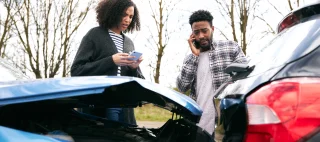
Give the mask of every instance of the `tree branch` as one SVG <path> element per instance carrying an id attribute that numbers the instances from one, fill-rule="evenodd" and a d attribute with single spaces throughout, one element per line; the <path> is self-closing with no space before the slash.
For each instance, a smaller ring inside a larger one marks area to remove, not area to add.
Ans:
<path id="1" fill-rule="evenodd" d="M 269 0 L 267 0 L 270 5 L 283 17 L 285 15 L 283 14 L 278 10 L 276 6 L 272 4 Z"/>
<path id="2" fill-rule="evenodd" d="M 268 27 L 273 35 L 277 34 L 276 33 L 274 29 L 272 27 L 266 20 L 259 16 L 255 16 L 254 14 L 254 17 L 259 19 L 265 23 Z"/>

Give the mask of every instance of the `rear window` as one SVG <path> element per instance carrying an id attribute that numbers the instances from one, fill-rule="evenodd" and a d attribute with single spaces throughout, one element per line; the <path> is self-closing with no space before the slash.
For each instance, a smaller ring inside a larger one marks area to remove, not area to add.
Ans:
<path id="1" fill-rule="evenodd" d="M 320 20 L 319 16 L 312 19 L 296 25 L 290 28 L 286 29 L 279 34 L 264 47 L 259 50 L 254 54 L 248 57 L 249 63 L 247 63 L 251 66 L 256 65 L 255 70 L 251 76 L 282 65 L 295 60 L 308 53 L 313 50 L 320 45 Z"/>
<path id="2" fill-rule="evenodd" d="M 312 5 L 311 3 L 311 5 L 304 7 L 300 9 L 294 11 L 290 13 L 279 23 L 278 28 L 278 32 L 280 32 L 285 29 L 305 21 L 309 20 L 311 18 L 320 14 L 320 4 L 316 4 Z"/>

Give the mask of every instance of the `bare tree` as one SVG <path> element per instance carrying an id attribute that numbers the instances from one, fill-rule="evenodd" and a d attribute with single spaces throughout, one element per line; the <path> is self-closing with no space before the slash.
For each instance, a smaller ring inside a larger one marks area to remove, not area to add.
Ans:
<path id="1" fill-rule="evenodd" d="M 8 40 L 12 37 L 11 28 L 13 24 L 12 21 L 11 14 L 14 15 L 13 12 L 14 12 L 12 8 L 13 8 L 14 4 L 14 0 L 6 0 L 4 1 L 0 1 L 0 2 L 3 6 L 5 9 L 5 15 L 4 13 L 0 13 L 0 55 L 2 58 L 4 57 L 6 53 L 6 49 L 8 42 Z M 2 16 L 6 17 L 2 20 Z"/>
<path id="2" fill-rule="evenodd" d="M 151 61 L 149 65 L 153 73 L 153 78 L 156 83 L 160 83 L 160 75 L 162 62 L 164 54 L 170 40 L 170 37 L 172 37 L 172 33 L 177 32 L 181 30 L 181 26 L 179 26 L 180 28 L 176 28 L 170 29 L 168 28 L 170 16 L 171 14 L 175 9 L 177 5 L 177 4 L 181 2 L 181 0 L 148 0 L 151 11 L 151 16 L 153 20 L 153 22 L 156 28 L 156 33 L 152 35 L 153 31 L 151 27 L 150 29 L 150 26 L 146 26 L 148 27 L 151 34 L 151 36 L 147 39 L 152 48 L 153 52 L 155 56 L 155 61 Z M 179 20 L 175 21 L 179 23 Z"/>
<path id="3" fill-rule="evenodd" d="M 18 38 L 20 45 L 27 56 L 27 62 L 29 63 L 21 64 L 28 67 L 34 74 L 38 78 L 50 78 L 56 76 L 62 70 L 61 76 L 66 76 L 69 71 L 68 64 L 68 57 L 72 44 L 72 39 L 79 27 L 87 16 L 88 12 L 92 6 L 92 0 L 90 0 L 84 8 L 80 8 L 79 5 L 80 0 L 54 0 L 38 1 L 23 0 L 19 1 L 15 1 L 15 5 L 19 8 L 17 16 L 11 15 L 14 25 L 14 31 Z"/>
<path id="4" fill-rule="evenodd" d="M 249 20 L 252 16 L 252 14 L 254 11 L 259 0 L 254 1 L 248 0 L 232 0 L 228 1 L 224 0 L 215 0 L 215 1 L 218 5 L 219 10 L 221 14 L 225 19 L 230 26 L 232 31 L 233 40 L 241 43 L 241 46 L 244 53 L 246 53 L 246 49 L 249 41 L 247 36 L 248 34 L 248 26 L 250 21 Z M 237 33 L 237 31 L 240 31 L 240 34 Z"/>
<path id="5" fill-rule="evenodd" d="M 272 2 L 269 0 L 265 1 L 272 7 L 265 12 L 260 12 L 260 14 L 257 14 L 258 12 L 254 14 L 254 17 L 260 20 L 264 23 L 265 23 L 268 28 L 269 29 L 263 32 L 266 34 L 267 34 L 271 33 L 272 35 L 276 34 L 276 27 L 272 27 L 270 24 L 270 21 L 269 21 L 264 18 L 264 14 L 269 12 L 273 10 L 275 11 L 283 17 L 286 15 L 282 13 L 287 13 L 293 10 L 294 9 L 299 7 L 301 3 L 304 3 L 304 0 L 287 0 L 288 8 L 288 9 L 283 10 L 283 8 L 281 8 L 278 6 L 276 6 L 276 1 L 272 1 Z"/>
<path id="6" fill-rule="evenodd" d="M 291 12 L 293 9 L 294 9 L 292 5 L 295 4 L 296 4 L 296 7 L 299 7 L 300 5 L 300 0 L 295 0 L 295 2 L 292 2 L 292 0 L 288 0 L 288 4 Z"/>

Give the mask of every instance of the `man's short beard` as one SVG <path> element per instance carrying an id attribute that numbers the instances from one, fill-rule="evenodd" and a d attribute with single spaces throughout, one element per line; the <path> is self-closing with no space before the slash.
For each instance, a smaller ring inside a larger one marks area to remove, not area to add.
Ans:
<path id="1" fill-rule="evenodd" d="M 209 44 L 205 46 L 201 46 L 199 42 L 197 41 L 193 42 L 195 43 L 195 46 L 198 50 L 199 48 L 201 52 L 204 52 L 210 50 L 211 46 L 212 40 L 209 40 L 208 43 Z"/>
<path id="2" fill-rule="evenodd" d="M 210 50 L 211 44 L 210 40 L 209 43 L 207 46 L 202 46 L 200 47 L 200 51 L 203 52 Z"/>
<path id="3" fill-rule="evenodd" d="M 211 49 L 211 46 L 213 38 L 213 33 L 211 33 L 211 35 L 208 41 L 208 45 L 204 46 L 202 46 L 199 44 L 201 43 L 195 40 L 195 42 L 194 43 L 196 48 L 199 49 L 200 49 L 201 52 L 203 52 L 207 51 Z"/>

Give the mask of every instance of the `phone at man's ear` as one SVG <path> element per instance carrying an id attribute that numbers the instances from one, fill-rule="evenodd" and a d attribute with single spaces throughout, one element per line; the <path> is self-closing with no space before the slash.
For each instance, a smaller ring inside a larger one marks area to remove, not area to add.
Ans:
<path id="1" fill-rule="evenodd" d="M 200 47 L 200 46 L 199 42 L 198 42 L 194 39 L 192 43 L 193 43 L 193 44 L 198 50 Z"/>

